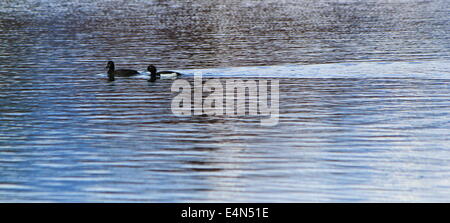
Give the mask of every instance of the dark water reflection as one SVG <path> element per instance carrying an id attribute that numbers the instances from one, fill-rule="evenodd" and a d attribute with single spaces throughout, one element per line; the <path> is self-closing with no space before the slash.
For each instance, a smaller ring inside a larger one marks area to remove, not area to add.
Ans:
<path id="1" fill-rule="evenodd" d="M 81 1 L 60 2 L 56 1 L 20 0 L 0 2 L 0 201 L 135 201 L 158 202 L 213 201 L 260 202 L 319 201 L 449 201 L 450 188 L 449 111 L 450 82 L 449 63 L 449 1 L 196 1 L 113 1 L 99 0 L 92 3 Z M 274 127 L 261 127 L 259 117 L 229 118 L 209 116 L 175 117 L 170 110 L 172 81 L 167 80 L 151 83 L 139 78 L 124 78 L 110 84 L 100 76 L 106 61 L 112 59 L 120 66 L 142 69 L 150 63 L 187 72 L 185 79 L 192 81 L 191 69 L 209 68 L 210 76 L 246 78 L 246 74 L 269 74 L 280 81 L 280 124 Z"/>

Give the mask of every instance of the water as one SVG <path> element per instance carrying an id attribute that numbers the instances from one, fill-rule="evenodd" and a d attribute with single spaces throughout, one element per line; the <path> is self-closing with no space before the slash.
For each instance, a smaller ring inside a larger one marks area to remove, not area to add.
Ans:
<path id="1" fill-rule="evenodd" d="M 321 1 L 208 1 L 189 1 L 99 0 L 95 1 L 9 0 L 0 2 L 0 201 L 5 202 L 338 202 L 404 202 L 450 202 L 450 64 L 450 5 L 448 0 L 424 1 Z M 170 111 L 172 79 L 148 83 L 145 76 L 117 79 L 114 83 L 106 82 L 103 68 L 108 60 L 114 60 L 117 67 L 144 69 L 149 64 L 186 73 L 183 78 L 192 82 L 194 73 L 201 72 L 205 78 L 242 79 L 268 78 L 280 81 L 280 123 L 273 127 L 261 127 L 258 117 L 223 117 L 209 116 L 175 117 Z"/>

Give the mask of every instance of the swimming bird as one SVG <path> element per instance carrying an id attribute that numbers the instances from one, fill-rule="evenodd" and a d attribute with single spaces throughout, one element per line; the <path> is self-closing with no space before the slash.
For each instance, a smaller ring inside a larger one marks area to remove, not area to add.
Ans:
<path id="1" fill-rule="evenodd" d="M 157 72 L 157 70 L 155 66 L 151 65 L 150 64 L 147 68 L 147 69 L 150 73 L 150 79 L 147 81 L 153 82 L 157 79 L 159 79 L 162 77 L 177 77 L 182 75 L 182 74 L 177 72 L 171 71 L 161 71 Z"/>
<path id="2" fill-rule="evenodd" d="M 115 80 L 115 76 L 121 76 L 126 77 L 133 76 L 139 74 L 139 72 L 135 70 L 127 69 L 121 69 L 115 70 L 115 66 L 113 61 L 108 61 L 106 68 L 107 70 L 108 68 L 108 77 L 109 81 L 113 81 Z"/>

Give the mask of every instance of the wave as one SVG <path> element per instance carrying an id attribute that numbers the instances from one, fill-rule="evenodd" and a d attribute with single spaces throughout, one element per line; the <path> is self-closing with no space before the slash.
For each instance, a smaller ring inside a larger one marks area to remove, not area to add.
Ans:
<path id="1" fill-rule="evenodd" d="M 220 68 L 195 69 L 177 70 L 172 70 L 190 76 L 200 74 L 205 77 L 250 77 L 273 78 L 387 78 L 420 78 L 443 79 L 450 79 L 450 61 L 446 60 L 441 61 L 399 62 L 361 62 L 318 64 L 289 64 L 269 66 L 228 67 Z M 149 73 L 145 71 L 140 71 L 141 74 L 131 77 L 139 79 L 148 79 Z M 104 73 L 97 75 L 106 76 Z"/>

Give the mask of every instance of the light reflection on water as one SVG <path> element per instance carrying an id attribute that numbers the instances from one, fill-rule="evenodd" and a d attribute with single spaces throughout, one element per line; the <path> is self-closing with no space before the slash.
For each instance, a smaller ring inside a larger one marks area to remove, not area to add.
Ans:
<path id="1" fill-rule="evenodd" d="M 174 1 L 113 1 L 99 0 L 92 4 L 81 1 L 65 2 L 29 0 L 0 2 L 0 188 L 0 201 L 60 201 L 65 202 L 112 201 L 176 202 L 199 201 L 271 202 L 308 201 L 358 202 L 371 201 L 449 201 L 450 183 L 449 118 L 449 9 L 445 1 L 263 1 L 182 2 Z M 175 117 L 171 112 L 171 79 L 150 83 L 141 78 L 121 78 L 111 84 L 97 74 L 102 72 L 107 60 L 115 60 L 118 67 L 128 67 L 142 70 L 151 62 L 159 67 L 180 70 L 187 74 L 184 78 L 191 81 L 194 73 L 202 71 L 207 78 L 277 78 L 280 82 L 280 124 L 274 127 L 261 127 L 259 118 L 193 117 Z"/>

